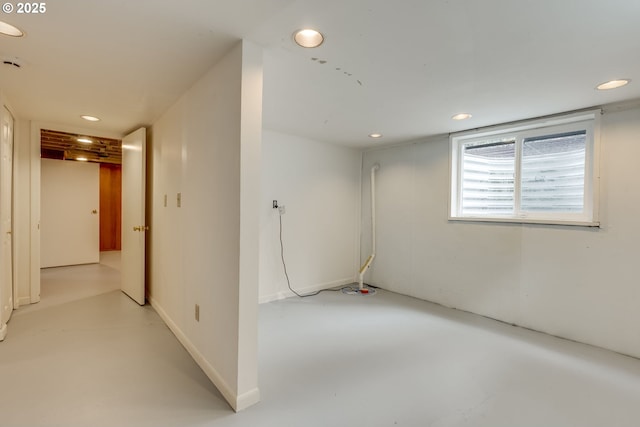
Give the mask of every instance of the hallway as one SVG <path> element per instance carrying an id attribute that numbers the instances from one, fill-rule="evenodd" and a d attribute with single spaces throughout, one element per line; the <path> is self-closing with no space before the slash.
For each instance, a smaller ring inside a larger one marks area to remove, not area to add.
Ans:
<path id="1" fill-rule="evenodd" d="M 45 269 L 42 273 L 42 303 L 22 308 L 15 312 L 9 326 L 9 335 L 0 348 L 0 382 L 13 386 L 0 388 L 0 426 L 92 426 L 197 425 L 219 413 L 233 413 L 217 391 L 149 305 L 141 307 L 119 291 L 118 259 L 103 255 L 101 264 Z"/>

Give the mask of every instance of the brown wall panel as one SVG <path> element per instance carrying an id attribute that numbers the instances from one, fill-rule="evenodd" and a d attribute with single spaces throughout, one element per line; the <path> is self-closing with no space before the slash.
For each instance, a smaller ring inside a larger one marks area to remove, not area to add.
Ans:
<path id="1" fill-rule="evenodd" d="M 121 250 L 121 165 L 101 164 L 100 167 L 100 250 L 104 251 Z"/>

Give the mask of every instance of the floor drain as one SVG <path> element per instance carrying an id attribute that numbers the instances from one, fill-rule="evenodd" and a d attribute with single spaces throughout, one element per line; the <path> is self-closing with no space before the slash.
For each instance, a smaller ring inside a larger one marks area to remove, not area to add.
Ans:
<path id="1" fill-rule="evenodd" d="M 349 295 L 363 295 L 368 296 L 375 295 L 376 293 L 376 289 L 369 287 L 365 285 L 362 291 L 359 290 L 359 286 L 355 285 L 356 286 L 351 286 L 343 288 L 342 289 L 342 293 Z"/>

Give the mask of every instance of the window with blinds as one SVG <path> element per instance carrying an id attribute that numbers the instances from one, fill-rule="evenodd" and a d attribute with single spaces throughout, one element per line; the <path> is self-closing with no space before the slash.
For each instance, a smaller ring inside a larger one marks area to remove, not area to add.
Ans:
<path id="1" fill-rule="evenodd" d="M 522 222 L 537 222 L 597 226 L 597 186 L 595 182 L 596 156 L 594 132 L 597 115 L 593 113 L 570 118 L 556 118 L 557 124 L 547 121 L 489 132 L 453 135 L 451 139 L 451 200 L 450 219 Z"/>

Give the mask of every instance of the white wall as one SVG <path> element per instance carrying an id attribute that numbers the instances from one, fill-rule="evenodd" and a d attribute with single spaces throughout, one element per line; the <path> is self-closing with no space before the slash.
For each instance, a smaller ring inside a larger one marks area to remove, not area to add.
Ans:
<path id="1" fill-rule="evenodd" d="M 259 226 L 258 202 L 259 198 L 262 73 L 262 51 L 246 41 L 237 45 L 181 98 L 152 128 L 150 149 L 152 158 L 150 216 L 151 231 L 149 251 L 150 269 L 150 299 L 153 305 L 235 410 L 240 410 L 258 401 L 257 372 L 257 329 Z M 200 321 L 196 322 L 194 312 L 195 304 L 200 305 Z M 177 207 L 177 193 L 181 193 L 182 205 Z"/>
<path id="2" fill-rule="evenodd" d="M 276 200 L 287 209 L 282 219 L 285 258 L 292 287 L 300 294 L 354 282 L 358 269 L 359 207 L 361 156 L 359 151 L 303 138 L 265 130 L 263 136 L 261 216 L 260 245 L 260 301 L 265 302 L 294 295 L 288 289 L 283 270 L 280 251 L 278 210 L 272 208 L 272 201 Z"/>
<path id="3" fill-rule="evenodd" d="M 606 112 L 602 120 L 600 228 L 447 222 L 449 157 L 448 138 L 444 137 L 411 145 L 366 152 L 364 159 L 365 172 L 377 161 L 381 165 L 378 176 L 378 256 L 366 281 L 387 289 L 575 340 L 640 357 L 640 337 L 637 326 L 640 322 L 640 298 L 638 253 L 640 206 L 637 160 L 640 156 L 640 108 Z M 368 210 L 363 209 L 363 242 L 369 242 Z M 368 206 L 369 182 L 365 175 L 362 206 Z M 361 256 L 368 254 L 369 244 L 363 244 Z"/>
<path id="4" fill-rule="evenodd" d="M 41 160 L 41 268 L 94 263 L 99 263 L 99 215 L 91 212 L 99 209 L 99 199 L 100 183 L 99 164 L 92 163 L 46 159 Z"/>

